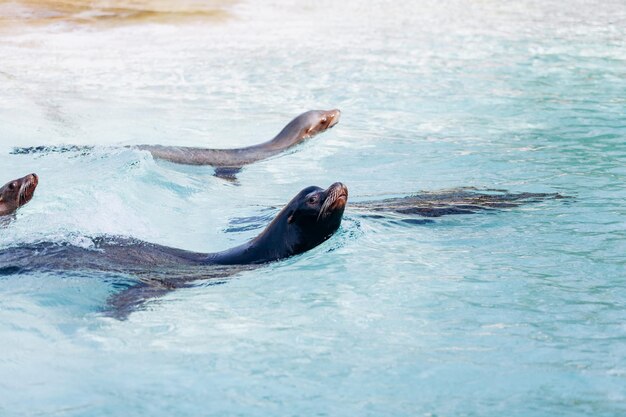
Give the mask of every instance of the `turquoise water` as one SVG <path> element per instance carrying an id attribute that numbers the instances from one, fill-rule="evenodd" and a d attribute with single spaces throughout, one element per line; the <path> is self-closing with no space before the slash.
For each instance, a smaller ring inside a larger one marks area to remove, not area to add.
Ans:
<path id="1" fill-rule="evenodd" d="M 0 229 L 0 248 L 43 238 L 89 245 L 91 234 L 118 234 L 197 251 L 217 251 L 245 241 L 257 232 L 225 233 L 231 218 L 258 215 L 265 207 L 283 205 L 304 186 L 345 182 L 352 201 L 466 186 L 536 192 L 557 192 L 575 197 L 572 201 L 555 200 L 498 212 L 443 217 L 430 224 L 406 226 L 347 213 L 341 230 L 332 240 L 304 255 L 239 275 L 222 286 L 199 285 L 171 293 L 119 322 L 99 313 L 115 286 L 115 277 L 98 274 L 32 274 L 0 278 L 0 416 L 234 415 L 427 416 L 617 416 L 626 414 L 626 167 L 626 9 L 622 1 L 590 2 L 523 1 L 510 3 L 488 1 L 344 2 L 319 1 L 309 4 L 280 1 L 227 4 L 228 18 L 216 21 L 88 26 L 69 23 L 13 27 L 0 32 L 0 183 L 36 171 L 42 180 L 35 196 L 8 228 Z M 271 138 L 295 115 L 312 108 L 343 110 L 340 124 L 291 153 L 244 168 L 238 185 L 216 179 L 211 168 L 174 166 L 129 149 L 107 149 L 105 145 L 150 143 L 224 147 L 252 144 Z M 11 147 L 63 143 L 104 145 L 91 155 L 10 156 Z"/>

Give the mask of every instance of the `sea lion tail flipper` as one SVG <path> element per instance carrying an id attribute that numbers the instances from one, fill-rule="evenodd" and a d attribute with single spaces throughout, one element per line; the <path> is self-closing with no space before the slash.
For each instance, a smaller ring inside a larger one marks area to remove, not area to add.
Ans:
<path id="1" fill-rule="evenodd" d="M 83 155 L 89 154 L 93 150 L 93 146 L 64 145 L 63 145 L 56 146 L 45 146 L 23 147 L 15 147 L 11 150 L 10 154 L 17 155 L 22 155 L 39 154 L 44 155 L 54 153 L 60 153 L 77 152 Z"/>

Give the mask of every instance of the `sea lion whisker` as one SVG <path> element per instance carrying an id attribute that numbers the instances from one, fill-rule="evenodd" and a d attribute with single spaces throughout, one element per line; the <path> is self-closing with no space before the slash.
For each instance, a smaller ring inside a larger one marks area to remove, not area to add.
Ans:
<path id="1" fill-rule="evenodd" d="M 329 208 L 335 203 L 341 194 L 342 191 L 338 188 L 333 188 L 328 195 L 325 200 L 322 206 L 318 215 L 318 220 L 327 216 Z"/>
<path id="2" fill-rule="evenodd" d="M 328 209 L 332 203 L 333 199 L 331 199 L 332 194 L 331 192 L 331 195 L 327 196 L 321 208 L 317 218 L 318 221 L 323 218 L 324 218 Z"/>
<path id="3" fill-rule="evenodd" d="M 26 196 L 25 194 L 27 186 L 29 183 L 29 181 L 23 181 L 18 192 L 18 202 L 17 200 L 18 207 L 24 204 L 25 204 Z"/>

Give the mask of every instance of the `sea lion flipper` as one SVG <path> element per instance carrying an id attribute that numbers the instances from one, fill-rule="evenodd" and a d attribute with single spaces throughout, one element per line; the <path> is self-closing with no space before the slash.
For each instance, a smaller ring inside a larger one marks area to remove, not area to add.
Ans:
<path id="1" fill-rule="evenodd" d="M 125 289 L 110 296 L 107 301 L 103 311 L 106 316 L 120 320 L 126 320 L 131 313 L 144 309 L 147 303 L 151 301 L 162 297 L 177 289 L 188 287 L 192 285 L 191 283 L 200 277 L 194 276 L 187 277 L 178 277 L 176 281 L 165 281 L 158 278 L 150 279 L 142 278 L 141 283 L 125 288 Z M 203 286 L 208 286 L 221 285 L 227 282 L 227 274 L 219 271 L 215 273 L 206 275 L 200 278 L 210 279 L 210 283 L 204 283 Z"/>
<path id="2" fill-rule="evenodd" d="M 104 310 L 104 314 L 110 317 L 120 320 L 125 320 L 134 311 L 141 310 L 147 300 L 161 297 L 174 290 L 176 287 L 157 280 L 145 281 L 127 288 L 110 296 L 107 301 Z"/>
<path id="3" fill-rule="evenodd" d="M 214 176 L 232 182 L 237 183 L 237 174 L 241 171 L 242 167 L 216 167 L 215 169 Z"/>

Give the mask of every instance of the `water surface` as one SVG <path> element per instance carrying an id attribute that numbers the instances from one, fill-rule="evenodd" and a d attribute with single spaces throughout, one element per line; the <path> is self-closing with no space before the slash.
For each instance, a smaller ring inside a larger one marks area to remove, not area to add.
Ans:
<path id="1" fill-rule="evenodd" d="M 92 234 L 118 234 L 197 251 L 217 251 L 253 237 L 256 230 L 226 233 L 231 218 L 258 215 L 265 207 L 283 205 L 305 185 L 348 184 L 352 201 L 464 186 L 534 192 L 558 192 L 576 197 L 572 202 L 553 201 L 492 213 L 444 217 L 426 225 L 404 225 L 348 214 L 338 235 L 309 253 L 235 277 L 224 285 L 202 285 L 170 293 L 120 323 L 99 313 L 120 277 L 97 274 L 32 274 L 0 278 L 0 416 L 208 415 L 453 416 L 616 416 L 626 414 L 626 236 L 624 199 L 626 195 L 626 11 L 622 1 L 590 2 L 525 1 L 316 2 L 307 4 L 278 0 L 266 2 L 185 3 L 175 11 L 170 3 L 107 3 L 106 8 L 156 10 L 168 18 L 127 18 L 124 11 L 107 19 L 75 17 L 102 15 L 103 5 L 73 2 L 58 17 L 45 17 L 56 3 L 6 2 L 1 4 L 0 55 L 0 183 L 34 171 L 42 178 L 34 199 L 0 235 L 0 248 L 44 238 L 89 246 Z M 291 153 L 244 168 L 238 186 L 215 178 L 210 167 L 182 167 L 153 160 L 148 154 L 109 146 L 149 143 L 220 147 L 248 145 L 272 138 L 295 115 L 312 108 L 343 110 L 340 124 Z M 100 145 L 92 155 L 58 154 L 43 157 L 9 155 L 11 147 L 66 143 Z"/>

